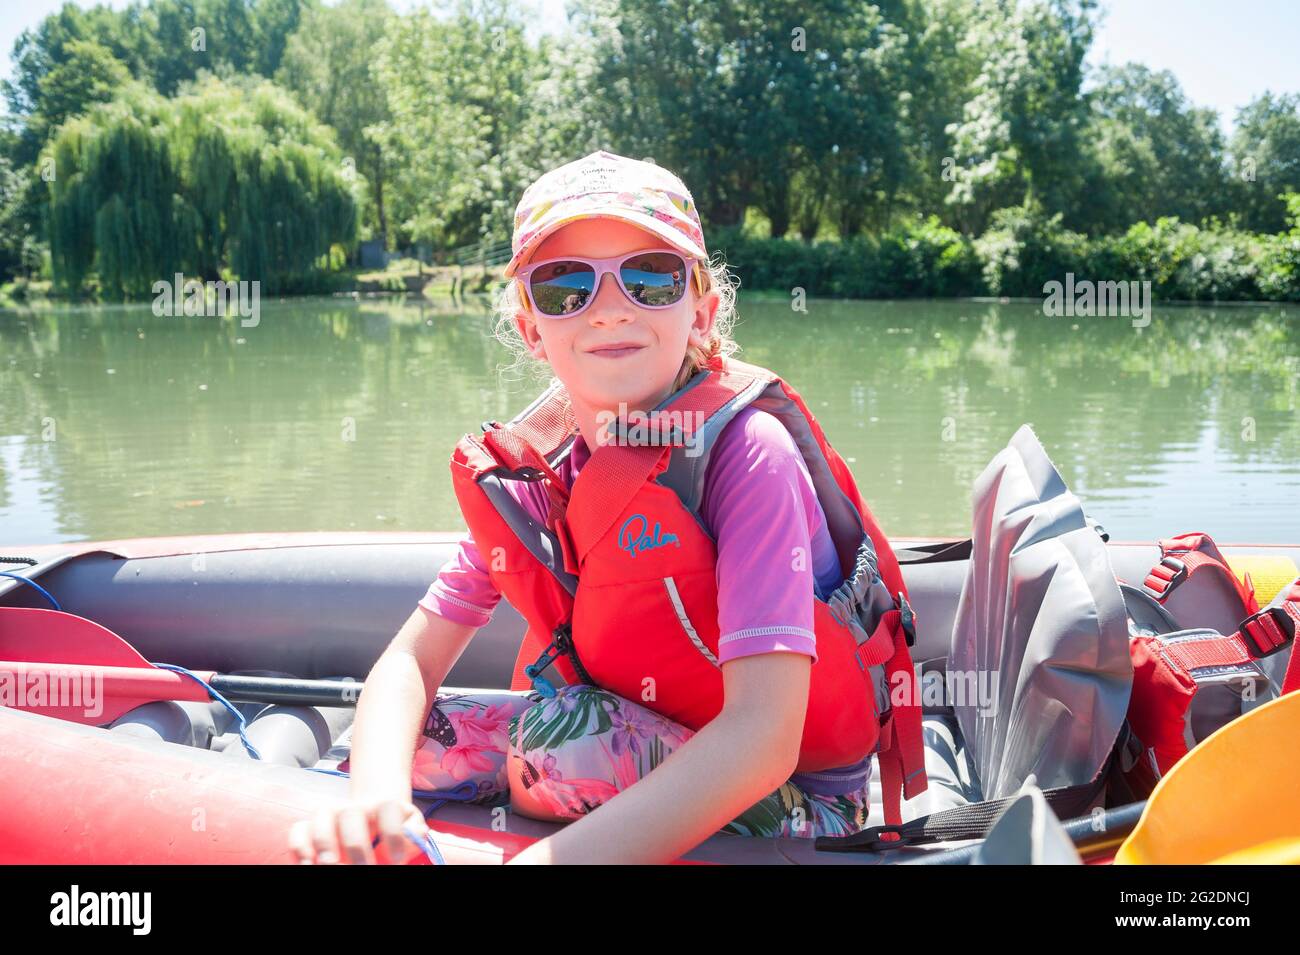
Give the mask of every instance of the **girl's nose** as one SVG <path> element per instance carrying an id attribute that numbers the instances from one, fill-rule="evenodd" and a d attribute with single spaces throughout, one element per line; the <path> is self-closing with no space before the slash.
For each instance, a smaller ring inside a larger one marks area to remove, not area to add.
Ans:
<path id="1" fill-rule="evenodd" d="M 620 288 L 616 276 L 610 272 L 602 276 L 595 293 L 595 299 L 587 312 L 588 321 L 594 325 L 621 324 L 632 320 L 634 307 Z"/>

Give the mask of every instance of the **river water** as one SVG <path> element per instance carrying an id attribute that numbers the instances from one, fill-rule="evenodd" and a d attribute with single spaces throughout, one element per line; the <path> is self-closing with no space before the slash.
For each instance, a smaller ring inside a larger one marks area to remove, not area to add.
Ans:
<path id="1" fill-rule="evenodd" d="M 502 374 L 509 357 L 490 335 L 486 304 L 337 299 L 263 303 L 258 324 L 244 328 L 239 318 L 155 317 L 148 305 L 0 312 L 0 545 L 232 531 L 359 530 L 456 530 L 462 528 L 446 465 L 455 440 L 487 418 L 506 419 L 540 388 L 539 379 Z M 799 390 L 857 476 L 866 501 L 891 536 L 953 536 L 969 534 L 971 484 L 1022 423 L 1030 423 L 1087 511 L 1119 540 L 1144 540 L 1198 529 L 1224 542 L 1300 542 L 1300 308 L 1157 308 L 1145 329 L 1124 318 L 1051 318 L 1035 305 L 934 301 L 883 302 L 811 301 L 801 314 L 785 300 L 741 295 L 736 333 L 744 359 L 774 368 Z"/>

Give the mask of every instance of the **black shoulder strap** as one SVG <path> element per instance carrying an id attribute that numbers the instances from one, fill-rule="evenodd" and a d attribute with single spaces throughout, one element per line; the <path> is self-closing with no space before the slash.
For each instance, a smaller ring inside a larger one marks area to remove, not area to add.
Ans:
<path id="1" fill-rule="evenodd" d="M 943 541 L 909 548 L 895 549 L 894 553 L 900 565 L 926 564 L 966 560 L 970 558 L 972 551 L 972 539 L 953 542 Z"/>
<path id="2" fill-rule="evenodd" d="M 818 837 L 815 841 L 815 850 L 839 852 L 878 852 L 932 843 L 984 838 L 1000 815 L 1016 796 L 963 805 L 918 818 L 897 826 L 885 825 L 870 827 L 849 835 Z M 1044 790 L 1043 794 L 1049 806 L 1060 819 L 1068 820 L 1088 813 L 1118 775 L 1110 771 L 1128 750 L 1133 739 L 1125 724 L 1115 745 L 1100 771 L 1087 783 Z M 1120 791 L 1120 801 L 1130 801 L 1131 794 Z M 898 839 L 886 840 L 881 838 L 886 834 L 898 835 Z"/>

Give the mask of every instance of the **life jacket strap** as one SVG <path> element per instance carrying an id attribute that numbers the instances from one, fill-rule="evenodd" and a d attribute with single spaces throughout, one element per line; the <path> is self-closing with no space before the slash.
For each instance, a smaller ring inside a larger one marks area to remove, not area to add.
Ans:
<path id="1" fill-rule="evenodd" d="M 567 510 L 570 494 L 563 482 L 541 453 L 514 425 L 502 425 L 497 421 L 484 422 L 484 431 L 481 442 L 503 468 L 502 478 L 542 482 L 548 496 L 549 508 L 546 523 L 549 529 L 554 529 L 555 522 L 563 517 Z"/>
<path id="2" fill-rule="evenodd" d="M 1237 631 L 1229 635 L 1215 635 L 1182 641 L 1161 641 L 1163 655 L 1181 665 L 1195 681 L 1199 672 L 1208 673 L 1217 668 L 1232 668 L 1278 653 L 1293 645 L 1300 626 L 1300 580 L 1298 578 L 1280 604 L 1258 610 L 1243 620 Z M 1295 666 L 1296 656 L 1293 652 L 1281 693 L 1296 689 L 1296 681 L 1300 679 L 1300 669 Z"/>
<path id="3" fill-rule="evenodd" d="M 1300 655 L 1295 650 L 1296 637 L 1300 632 L 1300 577 L 1290 585 L 1278 604 L 1260 610 L 1244 620 L 1236 634 L 1247 646 L 1253 648 L 1258 656 L 1267 656 L 1291 646 L 1291 654 L 1280 691 L 1284 695 L 1300 687 Z"/>
<path id="4" fill-rule="evenodd" d="M 1204 533 L 1192 532 L 1159 541 L 1161 558 L 1143 580 L 1143 589 L 1162 605 L 1172 592 L 1194 574 L 1207 569 L 1216 570 L 1229 581 L 1240 599 L 1246 614 L 1252 614 L 1259 610 L 1253 584 L 1248 573 L 1241 580 L 1229 567 L 1212 539 Z"/>
<path id="5" fill-rule="evenodd" d="M 886 679 L 892 704 L 882 720 L 876 759 L 881 773 L 882 809 L 887 828 L 901 826 L 901 800 L 914 798 L 929 788 L 924 759 L 925 754 L 919 689 L 909 647 L 913 639 L 915 615 L 902 592 L 897 597 L 899 614 L 893 654 L 886 665 Z M 896 836 L 884 831 L 882 838 L 888 841 Z"/>

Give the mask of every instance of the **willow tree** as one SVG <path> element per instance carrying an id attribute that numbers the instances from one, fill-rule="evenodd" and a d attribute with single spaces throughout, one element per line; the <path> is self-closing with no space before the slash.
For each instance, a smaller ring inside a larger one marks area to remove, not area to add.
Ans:
<path id="1" fill-rule="evenodd" d="M 211 279 L 226 277 L 260 281 L 271 294 L 301 283 L 335 244 L 352 245 L 357 233 L 357 179 L 341 158 L 330 132 L 269 82 L 233 84 L 209 78 L 170 100 L 134 86 L 125 96 L 62 126 L 50 149 L 56 173 L 50 184 L 50 232 L 53 267 L 59 284 L 75 292 L 95 272 L 104 295 L 117 298 L 146 296 L 154 282 L 180 271 L 188 278 Z"/>

